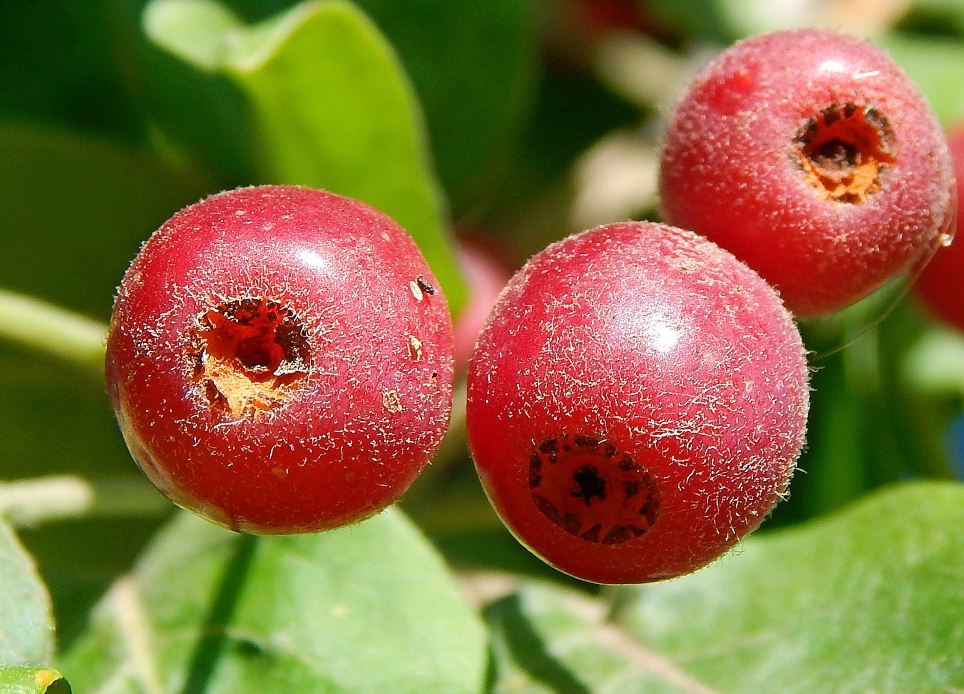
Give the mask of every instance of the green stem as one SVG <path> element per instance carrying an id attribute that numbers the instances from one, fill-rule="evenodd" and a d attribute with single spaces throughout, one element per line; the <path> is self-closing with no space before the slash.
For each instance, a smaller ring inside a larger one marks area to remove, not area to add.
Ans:
<path id="1" fill-rule="evenodd" d="M 88 480 L 72 475 L 58 475 L 0 483 L 0 516 L 15 526 L 30 527 L 51 521 L 82 517 L 148 517 L 161 515 L 170 509 L 171 505 L 153 486 L 141 479 L 120 479 Z"/>
<path id="2" fill-rule="evenodd" d="M 6 290 L 0 289 L 0 338 L 5 338 L 69 361 L 99 370 L 103 368 L 105 343 L 107 328 L 101 323 L 58 307 L 41 300 Z"/>

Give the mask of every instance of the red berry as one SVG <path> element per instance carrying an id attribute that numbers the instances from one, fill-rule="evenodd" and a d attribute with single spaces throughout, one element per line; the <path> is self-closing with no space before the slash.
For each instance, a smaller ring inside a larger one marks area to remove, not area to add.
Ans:
<path id="1" fill-rule="evenodd" d="M 598 583 L 638 583 L 689 573 L 714 559 L 760 522 L 785 491 L 803 441 L 808 403 L 808 371 L 800 336 L 776 294 L 758 275 L 720 248 L 690 232 L 656 224 L 631 222 L 596 228 L 553 245 L 532 258 L 503 292 L 479 341 L 468 379 L 467 427 L 473 457 L 490 501 L 513 533 L 535 553 L 563 572 Z"/>
<path id="2" fill-rule="evenodd" d="M 677 105 L 666 130 L 661 167 L 662 210 L 666 221 L 707 236 L 746 262 L 779 290 L 788 308 L 801 317 L 837 311 L 872 292 L 895 275 L 909 270 L 935 248 L 949 221 L 953 181 L 950 159 L 939 125 L 917 88 L 883 51 L 860 39 L 823 30 L 792 30 L 754 37 L 733 45 L 696 76 Z"/>
<path id="3" fill-rule="evenodd" d="M 149 239 L 125 275 L 114 308 L 107 345 L 107 379 L 111 400 L 127 444 L 144 473 L 174 502 L 210 520 L 236 530 L 255 533 L 293 533 L 329 529 L 368 517 L 399 498 L 437 449 L 448 422 L 452 390 L 452 328 L 447 305 L 435 279 L 412 239 L 387 216 L 355 200 L 301 187 L 264 186 L 219 193 L 177 213 Z"/>
<path id="4" fill-rule="evenodd" d="M 964 331 L 964 241 L 958 239 L 948 247 L 939 249 L 919 277 L 915 286 L 918 294 L 930 310 L 943 321 Z M 964 124 L 949 135 L 949 147 L 952 155 L 957 186 L 957 199 L 964 200 Z M 964 205 L 957 208 L 957 229 L 964 229 Z"/>

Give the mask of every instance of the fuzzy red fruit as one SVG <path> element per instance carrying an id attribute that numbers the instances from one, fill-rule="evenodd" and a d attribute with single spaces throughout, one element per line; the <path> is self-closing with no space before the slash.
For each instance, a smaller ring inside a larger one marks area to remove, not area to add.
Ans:
<path id="1" fill-rule="evenodd" d="M 250 533 L 296 533 L 330 529 L 366 518 L 399 498 L 437 449 L 448 422 L 452 391 L 452 328 L 447 305 L 435 279 L 412 239 L 386 215 L 349 198 L 300 187 L 269 186 L 240 189 L 213 196 L 177 213 L 150 238 L 125 275 L 116 300 L 108 338 L 106 373 L 110 397 L 131 454 L 150 479 L 174 502 L 220 525 Z"/>
<path id="2" fill-rule="evenodd" d="M 958 238 L 948 247 L 939 249 L 918 278 L 915 287 L 918 294 L 933 314 L 949 325 L 964 332 L 964 240 Z M 948 142 L 952 156 L 957 184 L 957 200 L 964 200 L 964 124 L 949 134 Z M 956 224 L 958 230 L 964 228 L 964 206 L 958 205 Z"/>
<path id="3" fill-rule="evenodd" d="M 822 30 L 792 30 L 754 37 L 733 45 L 699 73 L 682 96 L 667 126 L 661 164 L 662 211 L 666 222 L 699 232 L 734 253 L 778 289 L 788 308 L 800 317 L 836 311 L 866 296 L 894 276 L 909 270 L 934 251 L 953 216 L 951 160 L 939 125 L 916 86 L 883 51 L 857 38 Z"/>
<path id="4" fill-rule="evenodd" d="M 691 572 L 713 560 L 759 524 L 786 489 L 804 438 L 808 399 L 808 371 L 800 335 L 776 294 L 761 278 L 727 252 L 692 233 L 657 224 L 632 222 L 600 227 L 559 242 L 533 257 L 508 285 L 481 336 L 469 373 L 467 421 L 471 450 L 483 484 L 495 509 L 519 540 L 558 570 L 597 583 L 639 583 L 669 578 Z"/>

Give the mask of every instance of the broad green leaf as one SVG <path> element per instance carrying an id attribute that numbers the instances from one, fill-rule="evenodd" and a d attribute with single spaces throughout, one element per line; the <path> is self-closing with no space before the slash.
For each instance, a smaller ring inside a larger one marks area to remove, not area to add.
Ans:
<path id="1" fill-rule="evenodd" d="M 453 2 L 449 0 L 360 0 L 356 3 L 370 16 L 393 45 L 412 80 L 424 110 L 438 175 L 457 208 L 471 208 L 504 170 L 506 154 L 514 147 L 533 102 L 538 52 L 538 11 L 534 0 L 491 0 L 487 2 Z M 162 127 L 195 151 L 217 156 L 212 140 L 224 139 L 223 116 L 209 107 L 224 99 L 211 80 L 203 96 L 200 90 L 188 95 L 174 85 L 190 84 L 188 76 L 145 55 L 141 64 L 151 65 L 147 98 Z M 239 21 L 224 8 L 232 10 L 247 18 L 258 20 L 299 4 L 291 0 L 252 3 L 241 0 L 224 0 L 224 6 L 203 3 L 163 12 L 155 20 L 166 25 L 156 33 L 174 46 L 176 55 L 190 55 L 197 66 L 214 66 L 221 42 L 214 36 L 220 31 L 237 27 Z M 195 130 L 199 125 L 207 131 L 205 139 L 201 132 L 185 133 L 184 111 L 166 107 L 172 100 L 195 112 Z M 201 112 L 201 101 L 210 102 L 207 112 Z M 153 95 L 159 91 L 165 94 L 163 103 Z"/>
<path id="2" fill-rule="evenodd" d="M 964 84 L 960 78 L 964 68 L 964 42 L 933 37 L 918 37 L 897 33 L 890 33 L 874 41 L 886 49 L 922 91 L 945 129 L 953 127 L 964 118 Z"/>
<path id="3" fill-rule="evenodd" d="M 184 513 L 160 536 L 131 575 L 120 580 L 94 612 L 90 628 L 59 663 L 78 691 L 93 691 L 111 681 L 117 692 L 320 692 L 424 694 L 435 692 L 475 694 L 481 688 L 485 659 L 485 636 L 474 614 L 466 606 L 439 557 L 398 511 L 390 510 L 361 524 L 318 535 L 259 538 L 235 535 Z"/>
<path id="4" fill-rule="evenodd" d="M 27 666 L 42 667 L 49 663 L 54 647 L 54 626 L 51 614 L 50 602 L 45 589 L 36 573 L 32 560 L 23 549 L 7 525 L 0 521 L 0 616 L 0 668 Z"/>
<path id="5" fill-rule="evenodd" d="M 960 628 L 964 607 L 961 568 L 964 564 L 964 487 L 951 483 L 919 483 L 894 486 L 834 516 L 797 528 L 749 540 L 738 550 L 704 570 L 679 580 L 628 590 L 632 603 L 621 612 L 621 623 L 648 647 L 660 652 L 715 691 L 778 694 L 825 692 L 905 692 L 942 694 L 964 688 L 964 631 Z"/>
<path id="6" fill-rule="evenodd" d="M 69 685 L 60 673 L 55 670 L 18 667 L 18 668 L 0 668 L 0 694 L 70 694 L 71 690 Z"/>
<path id="7" fill-rule="evenodd" d="M 19 291 L 102 320 L 109 318 L 114 291 L 140 244 L 171 214 L 200 196 L 198 186 L 141 152 L 97 138 L 37 126 L 0 122 L 0 236 L 3 252 L 0 256 L 0 285 L 5 289 Z"/>
<path id="8" fill-rule="evenodd" d="M 513 149 L 535 98 L 538 42 L 537 4 L 531 0 L 489 0 L 485 2 L 454 2 L 450 0 L 358 0 L 358 4 L 369 14 L 395 46 L 413 81 L 424 109 L 439 175 L 457 207 L 473 205 L 472 194 L 502 172 L 508 150 Z"/>
<path id="9" fill-rule="evenodd" d="M 392 217 L 413 236 L 442 283 L 454 312 L 461 306 L 463 288 L 445 232 L 442 197 L 431 171 L 420 113 L 413 92 L 393 50 L 371 22 L 352 4 L 338 0 L 303 3 L 276 17 L 256 25 L 243 26 L 224 9 L 209 0 L 154 0 L 145 8 L 144 25 L 147 35 L 158 45 L 200 69 L 229 76 L 247 97 L 256 125 L 263 179 L 275 183 L 299 184 L 320 188 L 365 201 Z"/>
<path id="10" fill-rule="evenodd" d="M 548 584 L 529 583 L 513 594 L 491 605 L 485 612 L 492 634 L 495 680 L 492 694 L 601 694 L 615 692 L 622 694 L 713 694 L 665 658 L 633 642 L 629 636 L 604 621 L 604 605 L 572 591 Z"/>
<path id="11" fill-rule="evenodd" d="M 660 694 L 811 694 L 815 692 L 948 694 L 964 687 L 964 591 L 960 590 L 964 551 L 964 486 L 950 483 L 916 483 L 897 486 L 867 499 L 837 515 L 788 530 L 748 538 L 739 548 L 697 573 L 660 584 L 623 587 L 610 594 L 611 601 L 592 599 L 549 584 L 530 584 L 489 607 L 486 613 L 492 631 L 496 692 L 601 694 L 605 692 Z"/>

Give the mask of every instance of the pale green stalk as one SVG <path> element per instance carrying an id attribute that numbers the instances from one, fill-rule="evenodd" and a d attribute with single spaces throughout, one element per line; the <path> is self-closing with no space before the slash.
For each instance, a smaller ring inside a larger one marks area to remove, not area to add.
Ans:
<path id="1" fill-rule="evenodd" d="M 105 342 L 107 327 L 99 322 L 53 305 L 45 301 L 6 290 L 0 289 L 0 337 L 72 362 L 99 370 L 103 368 Z"/>

